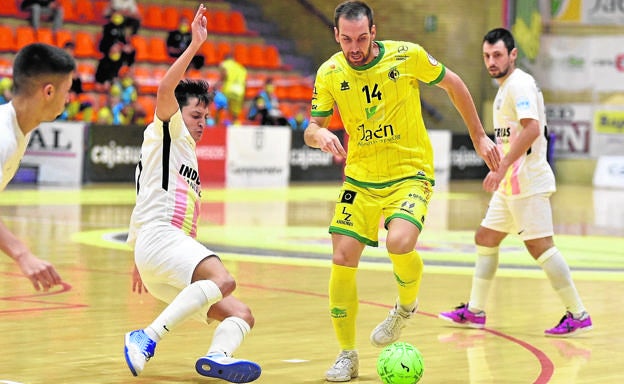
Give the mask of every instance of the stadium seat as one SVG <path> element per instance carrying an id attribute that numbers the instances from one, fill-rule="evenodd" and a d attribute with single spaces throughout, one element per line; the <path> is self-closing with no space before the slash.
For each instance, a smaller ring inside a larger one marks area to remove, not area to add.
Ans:
<path id="1" fill-rule="evenodd" d="M 233 55 L 235 60 L 241 64 L 246 67 L 248 67 L 252 66 L 250 62 L 248 48 L 247 44 L 243 43 L 235 43 L 233 46 Z"/>
<path id="2" fill-rule="evenodd" d="M 230 34 L 229 14 L 227 11 L 218 9 L 212 12 L 212 29 L 215 33 L 226 34 Z M 209 25 L 210 28 L 210 22 Z"/>
<path id="3" fill-rule="evenodd" d="M 136 101 L 146 114 L 146 124 L 152 123 L 154 117 L 155 107 L 156 101 L 154 96 L 150 95 L 139 95 Z"/>
<path id="4" fill-rule="evenodd" d="M 16 48 L 14 30 L 10 26 L 4 25 L 0 25 L 0 52 L 15 52 Z"/>
<path id="5" fill-rule="evenodd" d="M 153 36 L 148 39 L 148 52 L 150 56 L 150 61 L 158 63 L 170 63 L 173 61 L 168 55 L 167 51 L 166 44 L 162 37 L 157 36 Z"/>
<path id="6" fill-rule="evenodd" d="M 83 89 L 86 93 L 94 90 L 95 82 L 95 78 L 96 66 L 93 62 L 83 61 L 77 64 L 77 70 L 80 76 L 82 83 Z"/>
<path id="7" fill-rule="evenodd" d="M 281 67 L 281 63 L 280 56 L 279 52 L 276 46 L 272 45 L 266 45 L 264 49 L 265 63 L 266 67 L 273 69 L 277 69 Z"/>
<path id="8" fill-rule="evenodd" d="M 229 29 L 232 34 L 246 34 L 247 32 L 246 22 L 243 14 L 239 11 L 230 11 L 229 16 Z"/>
<path id="9" fill-rule="evenodd" d="M 15 30 L 15 39 L 16 49 L 18 50 L 29 44 L 36 42 L 36 38 L 35 31 L 31 26 L 21 26 L 17 26 Z"/>
<path id="10" fill-rule="evenodd" d="M 165 29 L 163 19 L 163 15 L 161 6 L 156 4 L 147 4 L 144 8 L 144 13 L 142 16 L 143 20 L 142 25 L 148 28 L 157 29 Z"/>
<path id="11" fill-rule="evenodd" d="M 207 66 L 214 66 L 219 64 L 219 58 L 216 46 L 213 41 L 206 41 L 200 49 L 200 53 L 204 56 L 205 59 L 204 64 Z"/>
<path id="12" fill-rule="evenodd" d="M 38 42 L 44 43 L 52 45 L 55 45 L 55 39 L 54 34 L 51 28 L 47 28 L 41 27 L 36 31 L 35 35 L 37 43 Z"/>
<path id="13" fill-rule="evenodd" d="M 254 68 L 264 68 L 268 67 L 267 64 L 263 45 L 258 43 L 254 43 L 249 46 L 248 50 L 249 60 L 249 65 Z"/>
<path id="14" fill-rule="evenodd" d="M 185 16 L 190 21 L 194 20 L 196 10 L 188 7 L 184 7 L 179 10 L 181 16 Z M 210 12 L 206 11 L 205 14 L 207 18 L 208 24 L 207 28 L 210 32 L 210 23 L 211 21 L 210 16 Z"/>
<path id="15" fill-rule="evenodd" d="M 17 0 L 4 0 L 2 3 L 2 7 L 0 7 L 0 16 L 3 16 L 17 18 L 21 18 L 20 16 L 20 12 Z"/>
<path id="16" fill-rule="evenodd" d="M 134 77 L 135 83 L 137 87 L 138 94 L 143 95 L 155 94 L 157 90 L 158 86 L 157 81 L 153 77 L 151 69 L 148 67 L 140 65 L 135 65 L 134 72 Z"/>
<path id="17" fill-rule="evenodd" d="M 230 43 L 226 41 L 219 41 L 216 46 L 217 49 L 216 49 L 218 57 L 218 61 L 220 62 L 224 60 L 224 59 L 228 54 L 232 53 L 232 47 Z"/>
<path id="18" fill-rule="evenodd" d="M 0 77 L 11 77 L 12 75 L 12 61 L 6 58 L 1 58 L 0 56 Z"/>
<path id="19" fill-rule="evenodd" d="M 63 14 L 64 22 L 74 23 L 78 22 L 78 17 L 76 13 L 76 9 L 73 0 L 58 0 L 62 6 L 63 8 Z"/>
<path id="20" fill-rule="evenodd" d="M 59 47 L 63 47 L 65 43 L 69 41 L 73 41 L 74 38 L 73 33 L 71 30 L 64 29 L 60 29 L 55 32 L 55 45 Z"/>
<path id="21" fill-rule="evenodd" d="M 175 6 L 165 6 L 162 10 L 162 19 L 165 29 L 170 30 L 175 30 L 178 25 L 180 21 L 180 13 L 179 9 Z M 191 18 L 188 22 L 192 22 Z"/>
<path id="22" fill-rule="evenodd" d="M 94 36 L 90 32 L 82 31 L 75 31 L 75 48 L 74 55 L 78 58 L 87 58 L 96 59 L 100 57 L 100 52 L 98 51 Z"/>
<path id="23" fill-rule="evenodd" d="M 135 60 L 138 62 L 146 62 L 151 60 L 148 45 L 148 39 L 142 35 L 138 34 L 131 37 L 131 44 L 135 49 L 136 54 L 135 55 Z"/>
<path id="24" fill-rule="evenodd" d="M 78 23 L 85 23 L 87 24 L 95 22 L 97 18 L 96 17 L 94 4 L 92 0 L 75 0 L 74 7 L 75 5 L 76 18 Z"/>

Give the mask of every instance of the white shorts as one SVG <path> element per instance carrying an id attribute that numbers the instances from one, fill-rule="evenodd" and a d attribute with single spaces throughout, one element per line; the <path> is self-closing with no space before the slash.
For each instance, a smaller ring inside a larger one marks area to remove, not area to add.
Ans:
<path id="1" fill-rule="evenodd" d="M 169 303 L 174 299 L 181 290 L 191 284 L 192 276 L 197 266 L 201 261 L 215 253 L 194 239 L 175 228 L 168 226 L 143 228 L 138 234 L 134 250 L 136 264 L 144 284 L 150 293 L 159 300 Z"/>
<path id="2" fill-rule="evenodd" d="M 485 216 L 481 223 L 481 226 L 497 231 L 507 233 L 514 233 L 520 236 L 523 241 L 553 236 L 554 232 L 553 227 L 552 212 L 550 202 L 550 197 L 551 193 L 545 193 L 533 195 L 523 198 L 507 199 L 501 193 L 495 192 L 491 199 Z"/>

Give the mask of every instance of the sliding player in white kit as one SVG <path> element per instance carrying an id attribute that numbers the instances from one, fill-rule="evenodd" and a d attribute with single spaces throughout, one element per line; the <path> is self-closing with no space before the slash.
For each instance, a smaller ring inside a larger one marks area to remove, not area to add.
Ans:
<path id="1" fill-rule="evenodd" d="M 483 40 L 483 59 L 490 75 L 500 85 L 494 101 L 493 119 L 497 146 L 504 155 L 497 171 L 490 171 L 483 182 L 484 190 L 493 193 L 486 215 L 475 235 L 477 257 L 469 303 L 459 305 L 454 311 L 439 313 L 440 318 L 465 327 L 484 328 L 486 319 L 484 308 L 498 266 L 500 242 L 510 233 L 516 233 L 522 238 L 528 251 L 545 273 L 555 291 L 566 308 L 566 313 L 557 325 L 544 331 L 547 337 L 569 337 L 592 329 L 592 321 L 579 296 L 566 261 L 554 243 L 552 213 L 549 198 L 556 188 L 555 178 L 547 159 L 546 119 L 543 96 L 533 77 L 515 66 L 518 51 L 511 33 L 501 27 L 487 33 Z"/>
<path id="2" fill-rule="evenodd" d="M 151 324 L 144 328 L 127 333 L 125 337 L 125 359 L 132 374 L 136 376 L 142 372 L 146 363 L 154 354 L 156 344 L 168 333 L 184 320 L 193 317 L 205 321 L 216 320 L 220 322 L 216 328 L 207 354 L 197 360 L 195 367 L 199 374 L 238 383 L 245 383 L 257 379 L 261 373 L 261 367 L 254 362 L 232 358 L 233 354 L 254 325 L 254 319 L 248 306 L 231 295 L 236 285 L 235 281 L 215 254 L 195 239 L 201 193 L 195 149 L 206 125 L 212 95 L 208 83 L 202 80 L 181 80 L 193 57 L 207 37 L 205 7 L 201 4 L 192 23 L 192 40 L 190 45 L 168 70 L 159 85 L 154 121 L 146 129 L 136 176 L 137 199 L 131 218 L 128 242 L 135 250 L 135 267 L 133 274 L 133 289 L 141 293 L 143 286 L 155 297 L 169 304 Z"/>

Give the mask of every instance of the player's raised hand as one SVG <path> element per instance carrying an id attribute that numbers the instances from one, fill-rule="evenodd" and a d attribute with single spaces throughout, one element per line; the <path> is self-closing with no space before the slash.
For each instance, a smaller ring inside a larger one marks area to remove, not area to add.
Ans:
<path id="1" fill-rule="evenodd" d="M 192 34 L 192 39 L 203 43 L 207 38 L 207 19 L 204 13 L 206 9 L 204 4 L 200 4 L 194 19 L 191 24 Z"/>

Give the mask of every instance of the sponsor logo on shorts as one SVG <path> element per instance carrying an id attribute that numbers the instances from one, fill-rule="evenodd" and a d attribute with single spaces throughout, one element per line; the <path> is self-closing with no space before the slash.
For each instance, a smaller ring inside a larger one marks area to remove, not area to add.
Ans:
<path id="1" fill-rule="evenodd" d="M 341 197 L 341 201 L 339 202 L 344 203 L 353 204 L 356 196 L 357 194 L 357 192 L 349 190 L 344 190 Z"/>

